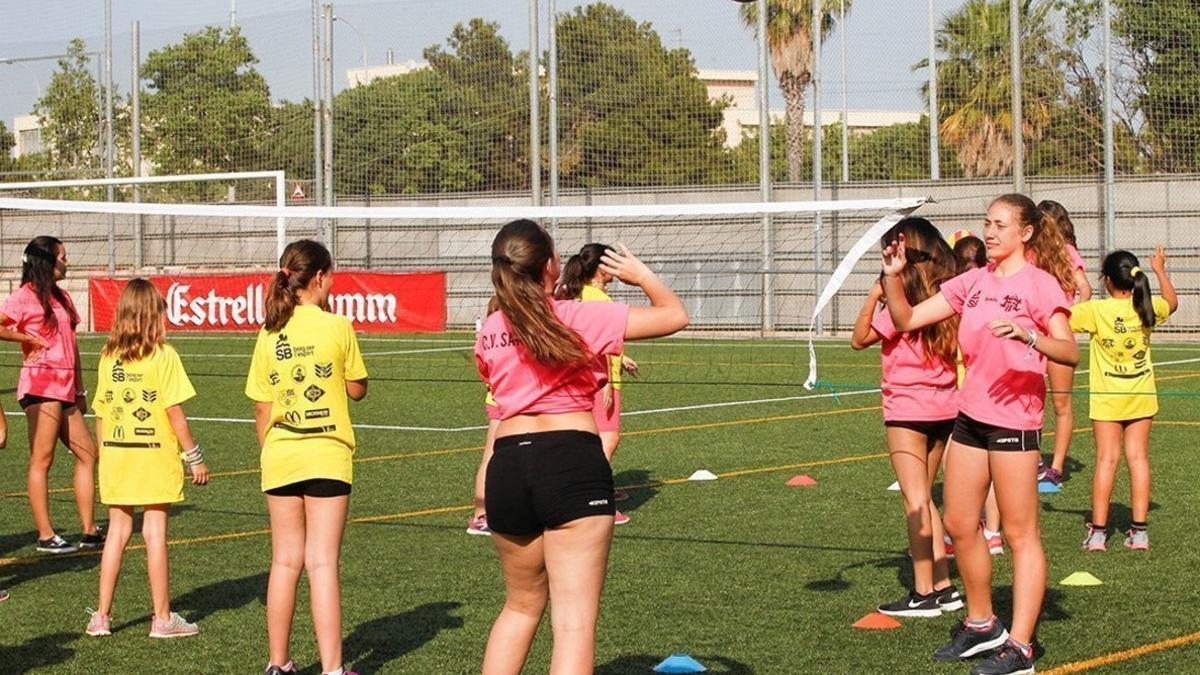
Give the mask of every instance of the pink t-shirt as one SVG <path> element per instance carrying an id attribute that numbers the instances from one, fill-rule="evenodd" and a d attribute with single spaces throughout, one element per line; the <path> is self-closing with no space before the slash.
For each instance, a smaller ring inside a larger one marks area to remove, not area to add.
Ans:
<path id="1" fill-rule="evenodd" d="M 1014 339 L 994 337 L 987 325 L 996 319 L 1009 319 L 1026 329 L 1046 336 L 1051 316 L 1060 312 L 1069 317 L 1069 309 L 1057 279 L 1032 264 L 1026 264 L 1019 272 L 1004 279 L 994 276 L 994 265 L 969 271 L 942 283 L 941 292 L 953 309 L 961 315 L 958 339 L 963 355 L 966 373 L 958 400 L 960 412 L 980 422 L 1015 430 L 1037 430 L 1043 427 L 1046 357 Z"/>
<path id="2" fill-rule="evenodd" d="M 21 398 L 28 394 L 69 402 L 76 401 L 76 392 L 83 391 L 82 383 L 79 379 L 75 330 L 70 313 L 62 304 L 52 298 L 51 305 L 57 324 L 57 330 L 52 330 L 45 325 L 43 308 L 31 286 L 27 283 L 11 294 L 0 307 L 0 313 L 10 320 L 12 328 L 18 332 L 40 336 L 49 343 L 49 347 L 38 352 L 33 359 L 26 358 L 20 373 L 16 397 Z M 29 347 L 22 343 L 22 348 L 27 356 L 30 352 Z"/>
<path id="3" fill-rule="evenodd" d="M 1086 272 L 1085 263 L 1081 255 L 1078 251 L 1076 247 L 1068 243 L 1066 246 L 1066 251 L 1074 269 L 1078 270 L 1082 272 Z"/>
<path id="4" fill-rule="evenodd" d="M 956 368 L 945 364 L 940 358 L 927 358 L 923 339 L 919 332 L 901 333 L 897 331 L 888 310 L 885 306 L 874 318 L 871 325 L 883 338 L 881 347 L 883 414 L 885 421 L 937 421 L 955 419 L 958 411 L 956 392 L 957 378 Z"/>
<path id="5" fill-rule="evenodd" d="M 629 307 L 621 303 L 581 302 L 577 300 L 551 300 L 554 311 L 564 324 L 579 334 L 587 348 L 598 362 L 579 366 L 548 365 L 536 361 L 514 340 L 509 323 L 502 312 L 492 313 L 484 322 L 476 342 L 475 353 L 479 374 L 492 393 L 502 420 L 521 414 L 540 414 L 591 411 L 596 393 L 607 381 L 606 357 L 620 354 L 623 350 Z"/>

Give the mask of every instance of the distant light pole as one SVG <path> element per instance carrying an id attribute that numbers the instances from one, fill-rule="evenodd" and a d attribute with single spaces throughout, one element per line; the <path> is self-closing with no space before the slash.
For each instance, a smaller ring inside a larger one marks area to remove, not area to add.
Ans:
<path id="1" fill-rule="evenodd" d="M 367 44 L 363 33 L 352 23 L 344 17 L 334 15 L 334 22 L 339 21 L 345 24 L 355 32 L 360 41 L 362 53 L 362 66 L 363 72 L 362 77 L 358 84 L 365 84 L 369 83 L 368 67 Z"/>

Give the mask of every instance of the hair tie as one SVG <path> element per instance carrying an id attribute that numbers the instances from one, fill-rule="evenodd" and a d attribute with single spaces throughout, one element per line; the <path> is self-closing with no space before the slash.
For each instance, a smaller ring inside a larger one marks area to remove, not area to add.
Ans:
<path id="1" fill-rule="evenodd" d="M 280 268 L 279 273 L 286 279 L 290 278 L 291 271 L 289 269 L 285 268 Z"/>
<path id="2" fill-rule="evenodd" d="M 498 256 L 492 256 L 492 263 L 503 263 L 510 264 L 513 262 L 509 257 L 502 255 Z"/>
<path id="3" fill-rule="evenodd" d="M 1141 268 L 1137 266 L 1133 266 L 1130 271 L 1131 277 L 1136 277 L 1141 274 L 1144 274 Z"/>

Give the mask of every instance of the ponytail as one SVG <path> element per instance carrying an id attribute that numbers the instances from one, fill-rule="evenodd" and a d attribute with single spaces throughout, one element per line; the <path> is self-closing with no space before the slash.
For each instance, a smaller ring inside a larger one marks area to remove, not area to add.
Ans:
<path id="1" fill-rule="evenodd" d="M 593 280 L 598 273 L 603 255 L 612 249 L 607 245 L 595 243 L 590 243 L 583 246 L 578 254 L 573 255 L 563 266 L 555 295 L 559 299 L 569 300 L 581 298 L 583 287 Z"/>
<path id="2" fill-rule="evenodd" d="M 1137 257 L 1127 250 L 1112 251 L 1104 260 L 1101 269 L 1102 276 L 1106 278 L 1115 290 L 1131 291 L 1133 306 L 1144 328 L 1154 329 L 1156 323 L 1156 316 L 1153 305 L 1152 291 L 1148 277 L 1140 268 Z"/>
<path id="3" fill-rule="evenodd" d="M 1027 196 L 1020 194 L 1005 194 L 992 202 L 1007 204 L 1016 212 L 1020 225 L 1033 227 L 1033 233 L 1025 248 L 1035 266 L 1054 276 L 1065 293 L 1074 296 L 1076 288 L 1074 273 L 1075 268 L 1066 251 L 1066 242 L 1055 217 L 1039 208 Z"/>
<path id="4" fill-rule="evenodd" d="M 273 276 L 264 301 L 265 317 L 264 327 L 269 332 L 279 332 L 291 318 L 298 303 L 298 295 L 300 290 L 307 288 L 312 279 L 319 273 L 331 271 L 333 266 L 332 258 L 328 250 L 321 244 L 315 241 L 306 239 L 293 242 L 286 247 L 280 259 L 280 269 Z"/>
<path id="5" fill-rule="evenodd" d="M 529 220 L 515 220 L 502 227 L 493 242 L 491 279 L 495 290 L 496 303 L 507 319 L 514 337 L 536 361 L 550 365 L 584 365 L 591 357 L 580 336 L 564 324 L 555 314 L 545 291 L 544 277 L 546 265 L 554 253 L 553 241 L 541 226 Z"/>

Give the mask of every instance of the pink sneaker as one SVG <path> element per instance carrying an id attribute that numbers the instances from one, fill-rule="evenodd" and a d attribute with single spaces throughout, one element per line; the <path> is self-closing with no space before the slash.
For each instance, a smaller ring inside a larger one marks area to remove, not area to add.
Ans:
<path id="1" fill-rule="evenodd" d="M 482 536 L 490 536 L 491 532 L 487 522 L 487 518 L 486 514 L 481 514 L 480 516 L 470 519 L 466 531 L 469 535 Z"/>
<path id="2" fill-rule="evenodd" d="M 614 525 L 622 525 L 628 523 L 630 520 L 629 516 L 617 510 L 614 517 Z"/>
<path id="3" fill-rule="evenodd" d="M 264 675 L 291 675 L 297 672 L 297 670 L 293 661 L 290 660 L 282 666 L 278 666 L 269 664 L 264 671 Z"/>
<path id="4" fill-rule="evenodd" d="M 1004 551 L 1003 539 L 1000 532 L 996 532 L 987 537 L 987 540 L 989 553 L 993 556 L 998 556 L 1003 555 Z"/>
<path id="5" fill-rule="evenodd" d="M 90 619 L 85 632 L 90 636 L 98 637 L 111 635 L 111 614 L 107 615 L 89 609 Z"/>
<path id="6" fill-rule="evenodd" d="M 1087 523 L 1087 527 L 1088 533 L 1081 546 L 1082 549 L 1089 552 L 1106 552 L 1107 531 L 1103 528 L 1096 528 L 1092 523 Z"/>
<path id="7" fill-rule="evenodd" d="M 947 559 L 954 559 L 955 555 L 952 538 L 947 535 L 944 538 L 945 555 Z"/>
<path id="8" fill-rule="evenodd" d="M 173 638 L 193 636 L 200 632 L 199 626 L 193 623 L 189 623 L 176 613 L 172 612 L 167 622 L 161 621 L 156 617 L 152 618 L 152 623 L 149 635 L 152 638 L 166 639 Z"/>
<path id="9" fill-rule="evenodd" d="M 1125 547 L 1131 550 L 1142 550 L 1144 551 L 1149 549 L 1149 537 L 1146 529 L 1135 530 L 1131 528 L 1126 532 L 1127 536 L 1124 542 Z"/>

